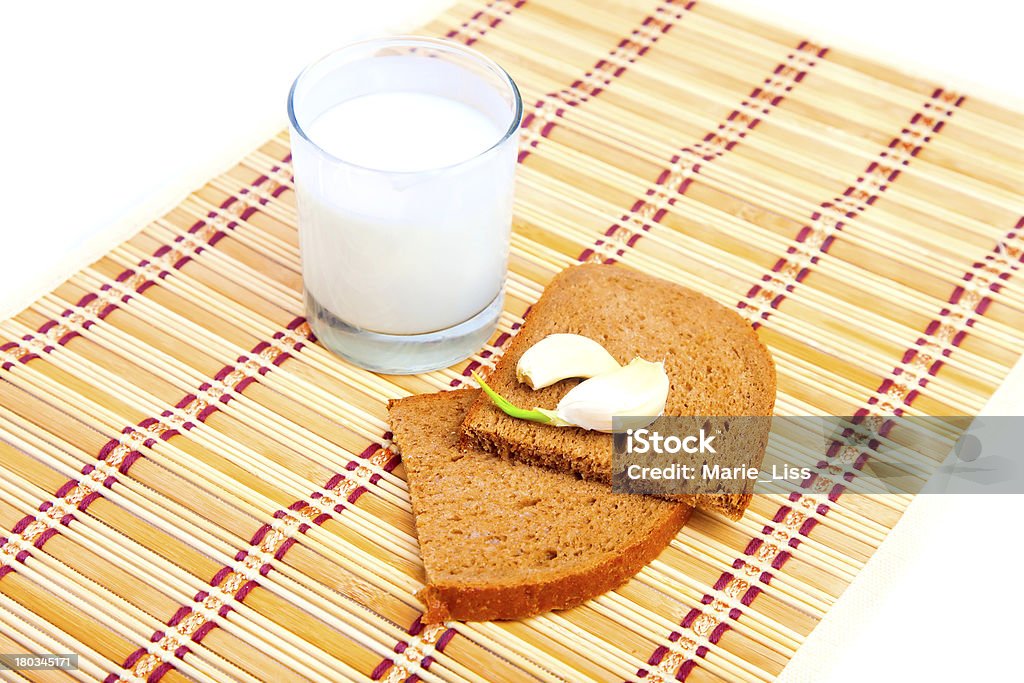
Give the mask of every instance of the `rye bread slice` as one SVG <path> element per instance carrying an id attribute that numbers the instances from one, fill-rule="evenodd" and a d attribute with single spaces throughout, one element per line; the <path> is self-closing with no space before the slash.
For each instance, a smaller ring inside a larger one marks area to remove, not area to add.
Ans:
<path id="1" fill-rule="evenodd" d="M 769 416 L 773 411 L 776 392 L 776 376 L 772 357 L 749 324 L 734 311 L 697 292 L 623 266 L 587 264 L 567 268 L 554 277 L 487 380 L 490 386 L 517 406 L 555 408 L 560 398 L 581 380 L 569 379 L 537 391 L 517 381 L 515 370 L 519 358 L 530 347 L 551 333 L 575 333 L 590 337 L 603 345 L 622 364 L 637 356 L 653 361 L 664 360 L 671 387 L 664 415 L 735 416 Z M 508 417 L 481 393 L 463 424 L 464 443 L 509 458 L 578 474 L 585 479 L 611 484 L 612 435 L 573 428 L 558 428 Z M 732 519 L 739 519 L 751 501 L 750 484 L 743 493 L 693 495 L 680 498 L 697 507 L 719 511 Z M 719 461 L 726 466 L 739 465 L 724 457 Z"/>
<path id="2" fill-rule="evenodd" d="M 550 610 L 568 608 L 621 585 L 661 552 L 689 517 L 689 506 L 649 497 L 615 494 L 606 486 L 561 473 L 506 460 L 477 450 L 462 451 L 458 446 L 460 424 L 480 391 L 467 389 L 405 398 L 389 402 L 390 423 L 405 466 L 427 585 L 417 595 L 426 607 L 423 621 L 517 619 Z"/>

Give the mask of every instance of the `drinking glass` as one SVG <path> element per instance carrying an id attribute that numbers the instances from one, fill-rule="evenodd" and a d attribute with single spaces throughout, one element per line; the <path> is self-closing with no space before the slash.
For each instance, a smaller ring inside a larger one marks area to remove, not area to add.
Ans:
<path id="1" fill-rule="evenodd" d="M 522 105 L 518 89 L 509 75 L 489 58 L 454 42 L 420 37 L 397 37 L 360 42 L 339 49 L 306 68 L 293 83 L 288 101 L 306 312 L 311 329 L 327 348 L 363 367 L 382 373 L 409 374 L 445 367 L 466 358 L 483 345 L 495 329 L 502 308 L 508 256 L 514 180 Z M 480 151 L 455 160 L 447 152 L 464 143 L 471 132 L 479 138 Z M 350 147 L 369 140 L 356 156 L 327 150 L 331 137 L 346 137 Z M 441 97 L 453 115 L 422 110 L 435 118 L 417 118 L 421 102 L 436 104 Z M 376 116 L 362 111 L 362 119 L 344 119 L 357 97 L 360 105 L 379 106 Z M 407 132 L 429 122 L 429 131 L 410 137 Z M 470 130 L 465 121 L 490 127 Z M 330 112 L 344 104 L 341 117 Z"/>

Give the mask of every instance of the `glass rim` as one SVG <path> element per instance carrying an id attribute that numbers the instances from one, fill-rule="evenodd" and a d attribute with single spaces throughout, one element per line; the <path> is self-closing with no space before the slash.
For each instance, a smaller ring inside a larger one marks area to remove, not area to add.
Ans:
<path id="1" fill-rule="evenodd" d="M 288 117 L 293 130 L 321 154 L 334 162 L 369 172 L 399 175 L 408 175 L 437 172 L 458 167 L 488 155 L 509 140 L 519 129 L 523 114 L 523 106 L 520 91 L 511 76 L 493 60 L 476 50 L 451 40 L 413 35 L 394 36 L 373 38 L 348 43 L 322 56 L 305 67 L 294 80 L 288 94 L 287 105 Z M 298 122 L 295 112 L 295 92 L 300 83 L 314 68 L 340 53 L 361 47 L 376 45 L 380 46 L 399 45 L 432 47 L 463 55 L 476 61 L 497 75 L 507 85 L 513 96 L 514 107 L 512 120 L 505 132 L 491 145 L 475 155 L 448 165 L 416 170 L 389 170 L 358 164 L 339 157 L 327 151 L 310 137 Z"/>

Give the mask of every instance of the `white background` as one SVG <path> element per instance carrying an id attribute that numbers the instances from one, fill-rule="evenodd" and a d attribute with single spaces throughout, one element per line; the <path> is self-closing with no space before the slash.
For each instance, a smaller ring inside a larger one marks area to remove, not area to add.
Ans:
<path id="1" fill-rule="evenodd" d="M 98 2 L 22 2 L 6 5 L 0 29 L 0 128 L 4 133 L 0 171 L 0 318 L 15 311 L 184 195 L 187 191 L 285 125 L 284 104 L 289 83 L 300 68 L 319 55 L 354 38 L 412 29 L 449 4 L 446 0 L 371 2 L 320 0 L 221 2 L 182 0 L 174 3 Z M 829 623 L 814 634 L 785 675 L 791 680 L 1002 680 L 1019 660 L 1024 593 L 1019 587 L 1023 555 L 1015 526 L 1024 518 L 1021 498 L 943 498 L 919 499 L 858 583 L 838 604 Z M 1020 51 L 1021 9 L 1007 0 L 938 1 L 717 0 L 724 4 L 790 27 L 830 46 L 853 49 L 930 77 L 942 84 L 1024 109 L 1024 65 Z M 1021 414 L 1021 392 L 1003 395 L 991 412 Z"/>

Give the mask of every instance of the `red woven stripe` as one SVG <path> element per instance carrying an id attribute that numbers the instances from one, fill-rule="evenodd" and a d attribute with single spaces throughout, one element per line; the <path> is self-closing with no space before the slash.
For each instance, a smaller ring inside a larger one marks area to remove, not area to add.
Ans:
<path id="1" fill-rule="evenodd" d="M 803 253 L 798 247 L 790 247 L 785 255 L 779 258 L 769 272 L 763 275 L 760 282 L 753 285 L 742 300 L 737 304 L 739 308 L 765 308 L 753 322 L 755 328 L 759 327 L 806 278 L 812 268 L 830 249 L 848 221 L 856 219 L 878 200 L 911 162 L 942 128 L 941 115 L 934 113 L 933 108 L 945 101 L 943 90 L 936 90 L 929 102 L 924 104 L 929 114 L 915 113 L 906 125 L 917 128 L 903 128 L 866 168 L 858 178 L 835 198 L 821 203 L 817 212 L 811 213 L 810 222 L 801 228 L 794 240 L 798 244 L 804 244 L 811 240 L 820 241 L 807 266 L 793 256 Z M 918 138 L 919 129 L 927 132 Z M 952 107 L 959 106 L 961 97 Z"/>
<path id="2" fill-rule="evenodd" d="M 576 80 L 567 88 L 549 93 L 537 101 L 531 110 L 525 114 L 521 127 L 525 133 L 518 159 L 520 163 L 525 161 L 542 139 L 549 137 L 557 125 L 557 120 L 563 118 L 568 109 L 580 106 L 597 97 L 618 78 L 622 76 L 635 61 L 647 53 L 650 48 L 679 21 L 684 13 L 692 9 L 696 2 L 683 2 L 679 0 L 661 0 L 653 13 L 645 17 L 638 26 L 631 30 L 629 36 L 620 40 L 607 56 L 599 60 L 580 78 Z"/>
<path id="3" fill-rule="evenodd" d="M 629 249 L 634 247 L 644 234 L 661 221 L 678 199 L 688 191 L 694 176 L 699 175 L 704 165 L 714 162 L 731 151 L 783 102 L 784 97 L 776 92 L 781 88 L 787 95 L 804 77 L 817 61 L 804 59 L 800 53 L 809 45 L 804 41 L 787 57 L 787 61 L 776 66 L 764 80 L 713 130 L 708 132 L 701 141 L 682 148 L 668 160 L 667 165 L 644 195 L 636 200 L 627 214 L 605 231 L 603 239 L 598 239 L 593 246 L 582 251 L 578 258 L 580 262 L 614 263 Z M 827 54 L 827 49 L 815 49 L 814 54 L 819 58 Z M 803 64 L 803 68 L 792 65 Z"/>
<path id="4" fill-rule="evenodd" d="M 54 498 L 63 499 L 73 492 L 96 468 L 93 464 L 87 464 L 80 470 L 81 478 L 68 480 L 54 492 Z M 35 521 L 54 504 L 50 501 L 46 501 L 38 507 L 38 514 L 26 516 L 15 525 L 13 531 L 18 534 L 22 533 L 28 525 Z M 138 449 L 131 449 L 123 458 L 117 468 L 118 473 L 127 475 L 132 466 L 142 455 Z M 97 455 L 97 460 L 107 461 L 115 449 L 121 445 L 120 439 L 113 438 L 107 441 Z M 120 434 L 125 435 L 141 432 L 159 420 L 151 417 L 144 419 L 134 426 L 125 427 Z M 75 509 L 84 513 L 91 503 L 102 496 L 102 492 L 97 490 L 87 494 L 76 504 Z M 41 533 L 32 543 L 40 550 L 48 539 L 57 534 L 57 529 L 50 529 Z M 180 409 L 186 408 L 197 397 L 191 393 L 175 406 Z M 208 415 L 217 410 L 216 406 L 209 406 L 198 415 L 196 421 L 203 422 Z M 76 517 L 72 514 L 67 514 L 58 522 L 63 526 L 68 526 Z M 111 488 L 117 479 L 108 475 L 102 483 L 103 488 Z M 165 440 L 176 434 L 176 430 L 171 429 L 161 434 L 161 439 Z M 142 445 L 151 447 L 156 443 L 152 437 L 141 440 Z M 29 554 L 20 552 L 17 558 L 22 564 Z M 190 422 L 185 422 L 183 428 L 188 429 L 195 425 Z M 169 417 L 172 413 L 165 411 L 163 417 Z M 53 352 L 52 346 L 47 353 Z M 233 366 L 228 366 L 229 372 Z M 220 374 L 226 374 L 223 369 Z"/>
<path id="5" fill-rule="evenodd" d="M 526 0 L 492 0 L 482 10 L 478 11 L 457 28 L 450 31 L 446 34 L 447 39 L 458 40 L 470 47 L 489 31 L 498 27 L 508 15 L 526 4 Z"/>

